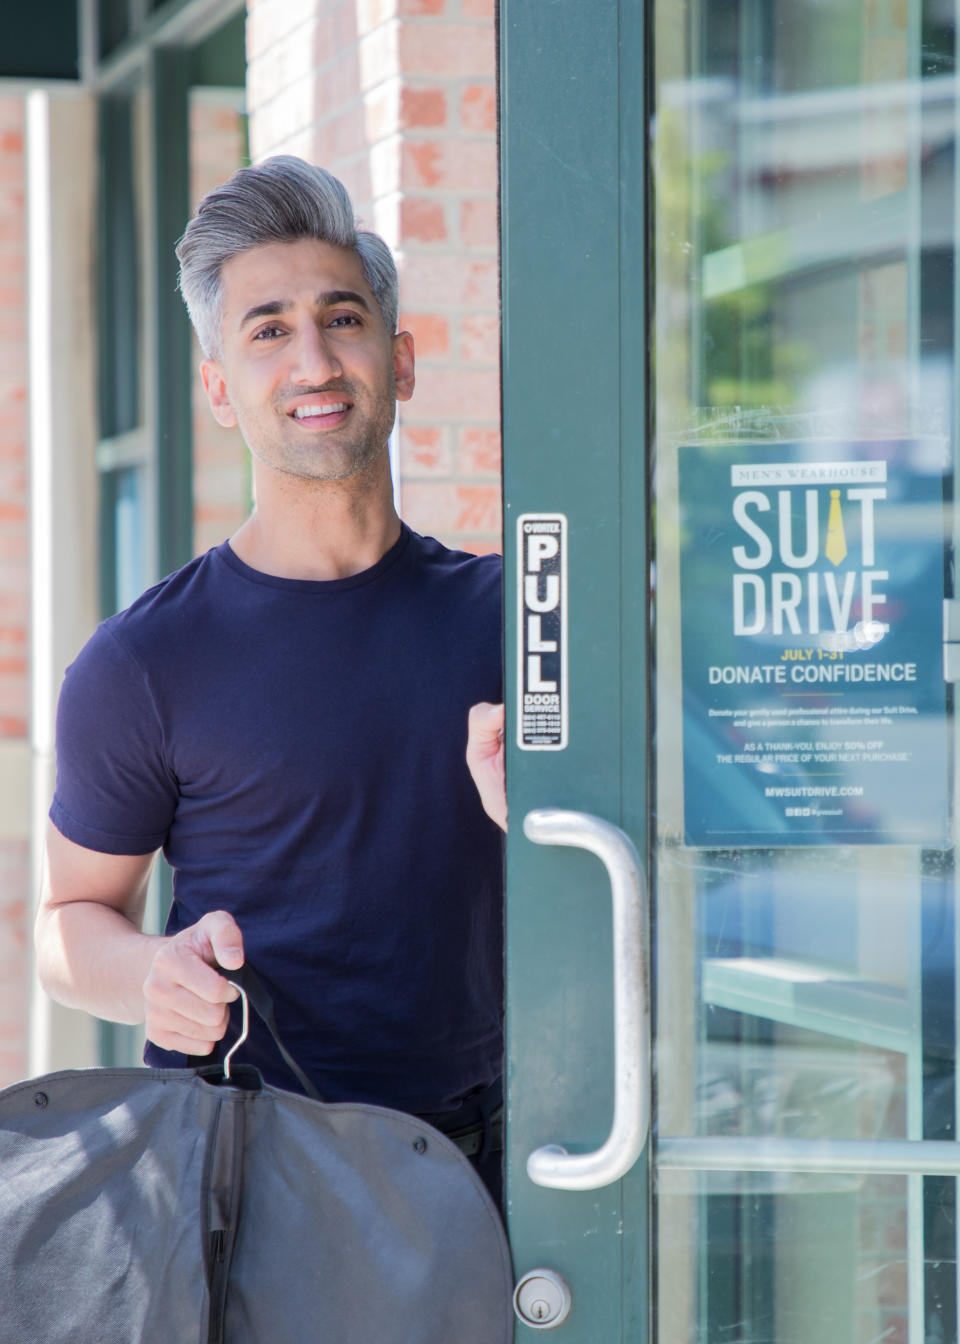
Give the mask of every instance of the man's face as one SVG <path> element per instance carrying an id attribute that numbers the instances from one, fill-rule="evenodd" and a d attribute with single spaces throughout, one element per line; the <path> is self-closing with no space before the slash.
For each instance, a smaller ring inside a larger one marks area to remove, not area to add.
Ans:
<path id="1" fill-rule="evenodd" d="M 221 268 L 224 302 L 221 357 L 201 364 L 202 379 L 216 420 L 226 427 L 238 425 L 252 454 L 271 469 L 303 479 L 322 480 L 342 479 L 361 471 L 384 452 L 394 419 L 396 399 L 409 400 L 414 385 L 412 336 L 389 334 L 355 253 L 310 238 L 294 242 L 260 245 L 232 258 Z"/>

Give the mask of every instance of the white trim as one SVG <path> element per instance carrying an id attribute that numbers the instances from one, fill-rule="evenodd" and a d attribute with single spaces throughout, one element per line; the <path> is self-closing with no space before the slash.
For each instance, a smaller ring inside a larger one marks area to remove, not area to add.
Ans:
<path id="1" fill-rule="evenodd" d="M 59 94 L 74 95 L 81 86 L 79 81 L 67 79 L 15 77 L 11 76 L 0 76 L 0 97 L 28 97 L 33 91 L 40 91 L 53 96 Z"/>
<path id="2" fill-rule="evenodd" d="M 35 88 L 26 99 L 27 237 L 31 547 L 31 877 L 34 900 L 41 890 L 46 816 L 53 784 L 55 704 L 62 673 L 94 626 L 97 609 L 94 319 L 92 287 L 96 141 L 93 99 L 76 85 L 70 98 Z M 93 1019 L 51 1003 L 31 976 L 29 1064 L 31 1074 L 96 1062 Z"/>
<path id="3" fill-rule="evenodd" d="M 50 638 L 53 626 L 53 536 L 52 493 L 53 471 L 52 418 L 53 395 L 51 286 L 51 221 L 52 193 L 50 151 L 50 101 L 46 92 L 37 90 L 29 94 L 26 101 L 28 256 L 28 326 L 29 382 L 32 629 L 34 633 L 32 656 L 32 716 L 34 749 L 43 756 L 52 752 L 53 744 L 49 710 L 52 699 L 52 653 Z"/>
<path id="4" fill-rule="evenodd" d="M 52 554 L 52 391 L 50 297 L 51 283 L 50 213 L 51 209 L 50 152 L 50 101 L 46 92 L 38 90 L 29 94 L 26 101 L 26 160 L 28 239 L 28 309 L 31 557 L 31 726 L 33 752 L 32 809 L 33 814 L 31 880 L 35 900 L 39 898 L 43 867 L 42 836 L 52 769 L 53 727 L 51 718 L 53 595 Z M 47 1072 L 52 1032 L 52 1004 L 31 975 L 29 1026 L 29 1071 L 34 1074 Z"/>
<path id="5" fill-rule="evenodd" d="M 661 1138 L 654 1147 L 654 1164 L 658 1172 L 673 1170 L 744 1172 L 798 1172 L 960 1176 L 960 1144 L 953 1140 L 801 1139 L 758 1136 L 674 1137 Z"/>

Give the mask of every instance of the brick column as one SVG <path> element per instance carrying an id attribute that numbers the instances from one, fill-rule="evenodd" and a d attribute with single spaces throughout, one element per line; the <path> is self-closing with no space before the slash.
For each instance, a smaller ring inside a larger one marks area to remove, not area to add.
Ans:
<path id="1" fill-rule="evenodd" d="M 30 918 L 30 773 L 28 660 L 30 584 L 29 572 L 28 473 L 26 178 L 24 143 L 25 115 L 22 96 L 0 97 L 0 1087 L 23 1077 L 27 1071 L 29 980 L 27 934 Z"/>
<path id="2" fill-rule="evenodd" d="M 414 400 L 401 408 L 399 447 L 402 513 L 413 528 L 477 553 L 500 548 L 499 348 L 494 0 L 248 0 L 248 94 L 252 156 L 257 160 L 277 152 L 296 153 L 333 170 L 349 188 L 359 215 L 386 238 L 396 252 L 401 282 L 401 325 L 413 331 L 418 357 L 418 384 Z"/>
<path id="3" fill-rule="evenodd" d="M 28 503 L 27 332 L 24 106 L 21 96 L 0 97 L 0 738 L 7 740 L 27 737 L 29 693 L 27 670 L 29 575 Z"/>

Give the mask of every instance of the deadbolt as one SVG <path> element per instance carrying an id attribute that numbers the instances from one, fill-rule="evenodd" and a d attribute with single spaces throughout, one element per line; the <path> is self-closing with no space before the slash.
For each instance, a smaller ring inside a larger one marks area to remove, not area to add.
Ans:
<path id="1" fill-rule="evenodd" d="M 521 1278 L 516 1287 L 514 1295 L 514 1307 L 517 1317 L 527 1326 L 534 1329 L 549 1329 L 557 1327 L 565 1321 L 570 1313 L 572 1302 L 570 1290 L 563 1278 L 552 1270 L 540 1268 L 530 1271 Z"/>

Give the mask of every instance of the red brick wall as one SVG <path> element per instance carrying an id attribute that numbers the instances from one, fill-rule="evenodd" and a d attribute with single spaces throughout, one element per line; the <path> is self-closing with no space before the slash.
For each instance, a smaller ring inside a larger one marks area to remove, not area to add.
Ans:
<path id="1" fill-rule="evenodd" d="M 0 746 L 25 748 L 29 730 L 30 695 L 28 661 L 30 597 L 29 577 L 27 339 L 25 159 L 24 155 L 25 103 L 20 96 L 0 96 Z M 27 929 L 30 916 L 30 856 L 28 836 L 5 838 L 0 828 L 0 1086 L 25 1076 L 27 1064 L 29 976 Z M 21 753 L 17 759 L 20 773 L 25 759 Z"/>
<path id="2" fill-rule="evenodd" d="M 333 170 L 350 189 L 358 214 L 385 237 L 396 252 L 401 280 L 401 324 L 414 332 L 419 385 L 413 401 L 402 406 L 398 439 L 402 514 L 415 529 L 477 552 L 500 548 L 499 348 L 494 0 L 248 0 L 248 92 L 252 157 L 259 159 L 276 152 L 294 152 Z"/>
<path id="3" fill-rule="evenodd" d="M 22 97 L 0 97 L 0 737 L 24 737 L 28 734 L 29 692 L 27 664 L 29 601 L 27 334 L 24 105 Z"/>

